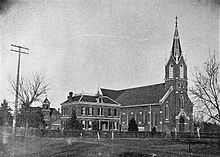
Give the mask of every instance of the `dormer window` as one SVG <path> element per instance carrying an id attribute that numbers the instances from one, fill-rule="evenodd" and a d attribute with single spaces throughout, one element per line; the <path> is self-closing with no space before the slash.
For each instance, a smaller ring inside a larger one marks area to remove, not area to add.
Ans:
<path id="1" fill-rule="evenodd" d="M 98 103 L 103 103 L 103 98 L 101 97 L 100 96 L 97 100 Z"/>
<path id="2" fill-rule="evenodd" d="M 184 78 L 184 68 L 182 64 L 180 66 L 180 78 Z"/>
<path id="3" fill-rule="evenodd" d="M 172 63 L 169 67 L 169 78 L 173 78 L 173 66 Z"/>

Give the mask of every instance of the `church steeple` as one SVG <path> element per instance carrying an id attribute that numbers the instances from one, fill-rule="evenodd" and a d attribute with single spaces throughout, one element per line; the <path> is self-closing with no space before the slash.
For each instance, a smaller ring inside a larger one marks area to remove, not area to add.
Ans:
<path id="1" fill-rule="evenodd" d="M 168 88 L 171 86 L 175 87 L 175 90 L 178 89 L 179 91 L 180 87 L 177 88 L 178 85 L 182 87 L 184 85 L 186 90 L 187 82 L 187 65 L 185 64 L 184 57 L 183 57 L 180 43 L 180 39 L 178 29 L 178 20 L 177 22 L 178 17 L 176 15 L 175 28 L 174 35 L 173 39 L 172 48 L 169 60 L 165 66 L 165 79 L 166 87 Z"/>
<path id="2" fill-rule="evenodd" d="M 172 48 L 171 53 L 175 60 L 176 64 L 178 63 L 182 54 L 182 52 L 181 48 L 179 35 L 178 28 L 178 21 L 177 23 L 178 18 L 176 15 L 175 19 L 176 18 L 175 26 L 175 30 L 173 40 Z"/>

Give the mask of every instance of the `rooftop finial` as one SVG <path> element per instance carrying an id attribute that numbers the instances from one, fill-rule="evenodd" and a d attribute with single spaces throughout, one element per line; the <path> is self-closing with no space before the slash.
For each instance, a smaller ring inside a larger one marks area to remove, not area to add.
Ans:
<path id="1" fill-rule="evenodd" d="M 177 25 L 178 21 L 177 23 L 178 17 L 176 15 L 175 19 L 176 17 L 176 22 L 175 23 L 177 28 Z"/>

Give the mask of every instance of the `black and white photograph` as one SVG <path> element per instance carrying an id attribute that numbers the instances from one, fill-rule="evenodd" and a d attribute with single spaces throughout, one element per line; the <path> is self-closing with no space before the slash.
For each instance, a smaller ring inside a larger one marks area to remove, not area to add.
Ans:
<path id="1" fill-rule="evenodd" d="M 0 102 L 0 157 L 220 157 L 220 96 L 219 15 L 220 0 L 214 0 L 0 0 L 0 7 Z"/>

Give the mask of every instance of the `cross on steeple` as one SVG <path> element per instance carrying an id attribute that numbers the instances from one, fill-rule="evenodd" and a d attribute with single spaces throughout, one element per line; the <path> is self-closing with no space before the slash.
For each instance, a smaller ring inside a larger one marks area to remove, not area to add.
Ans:
<path id="1" fill-rule="evenodd" d="M 175 60 L 177 64 L 179 60 L 182 52 L 181 49 L 180 41 L 179 37 L 178 28 L 177 23 L 178 25 L 178 18 L 179 17 L 175 16 L 175 20 L 176 18 L 175 23 L 175 30 L 173 40 L 172 51 L 171 51 L 173 56 L 175 59 Z"/>
<path id="2" fill-rule="evenodd" d="M 176 15 L 175 19 L 176 17 L 176 22 L 175 23 L 177 28 L 177 25 L 178 21 L 177 23 L 178 17 Z"/>

